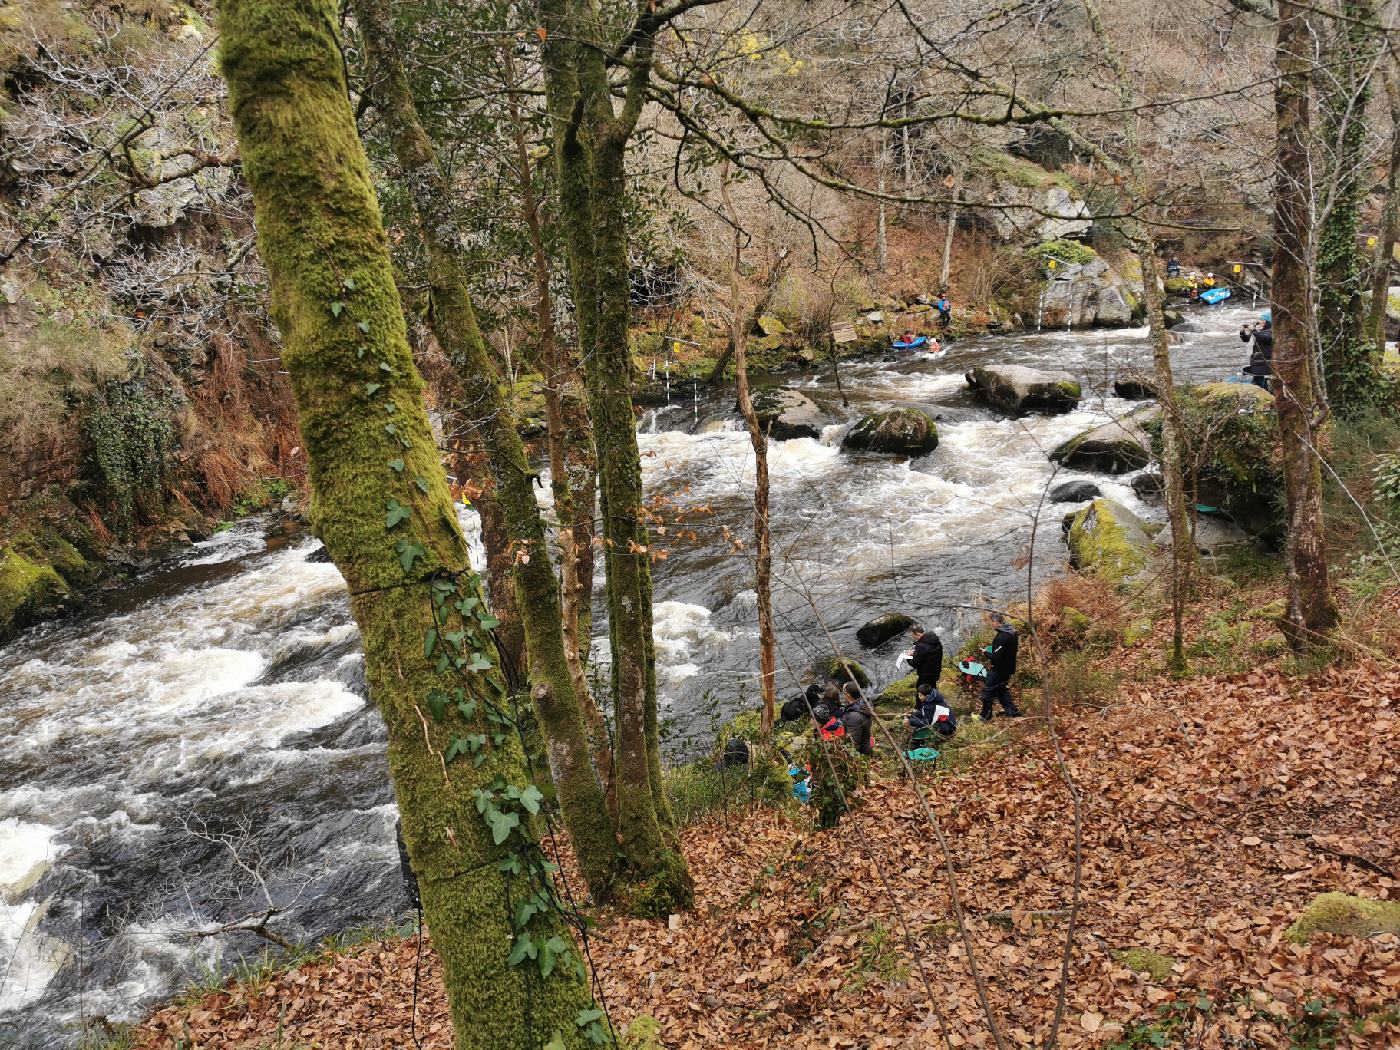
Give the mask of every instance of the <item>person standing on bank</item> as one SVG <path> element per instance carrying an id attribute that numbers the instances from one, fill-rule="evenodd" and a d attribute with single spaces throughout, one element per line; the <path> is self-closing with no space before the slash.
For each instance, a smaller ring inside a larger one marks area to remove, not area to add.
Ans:
<path id="1" fill-rule="evenodd" d="M 943 646 L 937 632 L 927 631 L 921 626 L 916 624 L 909 629 L 915 646 L 904 654 L 917 675 L 916 687 L 926 684 L 936 688 L 941 674 L 944 658 Z"/>
<path id="2" fill-rule="evenodd" d="M 991 645 L 987 647 L 988 657 L 987 679 L 981 693 L 981 719 L 988 720 L 992 717 L 994 700 L 1000 703 L 1006 717 L 1017 717 L 1021 715 L 1010 695 L 1008 684 L 1016 670 L 1019 639 L 1015 629 L 1002 613 L 994 612 L 989 615 L 995 631 Z"/>

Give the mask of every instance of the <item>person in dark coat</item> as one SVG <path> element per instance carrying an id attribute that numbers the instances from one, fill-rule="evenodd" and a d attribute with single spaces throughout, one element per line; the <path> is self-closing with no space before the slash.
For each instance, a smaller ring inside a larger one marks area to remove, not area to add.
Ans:
<path id="1" fill-rule="evenodd" d="M 807 686 L 804 693 L 784 703 L 781 709 L 781 720 L 786 722 L 812 716 L 812 712 L 820 700 L 822 693 L 822 686 L 814 682 Z"/>
<path id="2" fill-rule="evenodd" d="M 989 615 L 996 632 L 988 649 L 987 678 L 981 693 L 981 718 L 986 721 L 992 717 L 994 699 L 1000 703 L 1006 717 L 1019 717 L 1021 713 L 1015 705 L 1008 688 L 1009 681 L 1016 671 L 1019 639 L 1016 631 L 1003 614 L 994 612 Z"/>
<path id="3" fill-rule="evenodd" d="M 916 702 L 913 712 L 905 719 L 912 731 L 932 726 L 942 737 L 951 737 L 957 730 L 956 716 L 946 698 L 938 689 L 928 684 L 920 684 L 917 688 Z"/>
<path id="4" fill-rule="evenodd" d="M 910 634 L 914 641 L 914 647 L 905 654 L 911 666 L 918 675 L 917 680 L 918 685 L 928 684 L 933 687 L 937 686 L 943 666 L 944 652 L 941 640 L 935 632 L 927 631 L 920 625 L 915 625 L 910 628 Z"/>
<path id="5" fill-rule="evenodd" d="M 1250 360 L 1243 372 L 1250 377 L 1253 384 L 1266 390 L 1270 389 L 1274 340 L 1271 325 L 1271 311 L 1263 315 L 1260 320 L 1253 325 L 1242 326 L 1239 333 L 1242 341 L 1250 345 Z"/>
<path id="6" fill-rule="evenodd" d="M 851 741 L 860 755 L 869 755 L 873 753 L 872 730 L 873 715 L 857 684 L 849 681 L 844 688 L 845 705 L 839 718 L 845 729 L 847 739 Z"/>

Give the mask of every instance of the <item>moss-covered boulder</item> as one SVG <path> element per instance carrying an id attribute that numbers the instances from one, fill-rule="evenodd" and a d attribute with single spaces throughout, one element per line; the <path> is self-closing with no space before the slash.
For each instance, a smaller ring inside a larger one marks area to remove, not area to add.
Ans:
<path id="1" fill-rule="evenodd" d="M 1143 407 L 1128 415 L 1083 432 L 1067 440 L 1049 453 L 1049 459 L 1068 468 L 1117 474 L 1127 473 L 1141 468 L 1149 463 L 1151 438 L 1143 427 L 1161 413 L 1156 405 Z"/>
<path id="2" fill-rule="evenodd" d="M 1093 573 L 1114 582 L 1122 582 L 1140 573 L 1147 564 L 1151 541 L 1144 523 L 1125 507 L 1108 499 L 1098 498 L 1075 514 L 1067 534 L 1072 564 L 1076 569 Z"/>
<path id="3" fill-rule="evenodd" d="M 11 545 L 0 549 L 0 641 L 4 641 L 20 630 L 42 618 L 54 614 L 62 609 L 70 596 L 70 589 L 61 575 L 48 562 L 32 560 Z"/>
<path id="4" fill-rule="evenodd" d="M 910 673 L 886 686 L 875 698 L 873 702 L 877 707 L 898 708 L 913 708 L 916 694 L 917 678 L 917 673 Z"/>
<path id="5" fill-rule="evenodd" d="M 1069 412 L 1077 407 L 1082 395 L 1081 384 L 1067 372 L 1039 370 L 1017 365 L 978 366 L 964 375 L 976 398 L 994 408 L 1011 415 L 1021 415 L 1029 413 L 1060 414 Z"/>
<path id="6" fill-rule="evenodd" d="M 935 421 L 925 411 L 909 408 L 901 408 L 867 415 L 855 424 L 843 439 L 842 447 L 849 450 L 915 456 L 927 454 L 937 447 L 939 439 Z"/>
<path id="7" fill-rule="evenodd" d="M 859 643 L 866 648 L 875 648 L 904 632 L 915 623 L 914 619 L 907 614 L 891 612 L 874 618 L 858 629 L 856 636 Z"/>
<path id="8" fill-rule="evenodd" d="M 818 659 L 813 668 L 816 673 L 834 682 L 843 683 L 854 680 L 863 690 L 870 685 L 870 677 L 865 668 L 857 662 L 847 657 L 833 655 Z"/>
<path id="9" fill-rule="evenodd" d="M 788 332 L 788 327 L 778 318 L 770 314 L 759 315 L 756 321 L 756 328 L 762 335 L 767 337 L 780 336 Z"/>
<path id="10" fill-rule="evenodd" d="M 1175 398 L 1184 431 L 1196 436 L 1200 465 L 1195 478 L 1186 478 L 1188 488 L 1194 488 L 1201 505 L 1224 512 L 1250 535 L 1270 543 L 1282 538 L 1284 492 L 1281 455 L 1272 394 L 1251 384 L 1218 382 L 1179 388 Z M 1161 420 L 1153 420 L 1145 426 L 1151 436 L 1153 455 L 1161 458 Z"/>
<path id="11" fill-rule="evenodd" d="M 1313 933 L 1323 933 L 1362 938 L 1383 934 L 1400 935 L 1400 901 L 1381 901 L 1334 892 L 1317 895 L 1286 933 L 1289 940 L 1299 944 L 1306 943 Z"/>
<path id="12" fill-rule="evenodd" d="M 797 391 L 784 388 L 767 388 L 754 393 L 750 398 L 761 425 L 772 440 L 789 440 L 802 437 L 819 439 L 827 417 L 820 407 L 809 398 Z"/>

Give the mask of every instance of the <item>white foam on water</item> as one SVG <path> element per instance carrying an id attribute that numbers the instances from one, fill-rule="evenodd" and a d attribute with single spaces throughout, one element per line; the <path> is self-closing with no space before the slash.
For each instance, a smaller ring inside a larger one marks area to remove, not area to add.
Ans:
<path id="1" fill-rule="evenodd" d="M 43 934 L 38 927 L 48 909 L 49 901 L 28 901 L 13 905 L 0 903 L 0 959 L 5 963 L 0 968 L 0 1012 L 17 1010 L 38 999 L 72 953 L 68 946 Z"/>
<path id="2" fill-rule="evenodd" d="M 654 604 L 654 628 L 658 689 L 675 686 L 701 672 L 697 661 L 712 655 L 731 641 L 732 633 L 711 625 L 711 611 L 703 606 L 677 601 L 665 601 Z"/>
<path id="3" fill-rule="evenodd" d="M 26 891 L 62 849 L 53 842 L 59 833 L 58 829 L 44 825 L 22 821 L 15 817 L 0 818 L 0 898 L 12 902 Z"/>

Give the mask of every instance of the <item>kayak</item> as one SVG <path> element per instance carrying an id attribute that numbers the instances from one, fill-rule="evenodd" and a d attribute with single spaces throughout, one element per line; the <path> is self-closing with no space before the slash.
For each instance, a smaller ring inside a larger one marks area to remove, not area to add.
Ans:
<path id="1" fill-rule="evenodd" d="M 897 350 L 912 350 L 922 348 L 927 342 L 927 336 L 919 336 L 909 342 L 896 341 L 892 343 L 892 349 Z"/>
<path id="2" fill-rule="evenodd" d="M 1230 288 L 1214 287 L 1200 293 L 1199 300 L 1210 305 L 1216 305 L 1231 297 L 1231 292 Z"/>
<path id="3" fill-rule="evenodd" d="M 946 355 L 947 351 L 947 347 L 940 347 L 940 349 L 933 351 L 928 351 L 921 355 L 925 360 L 936 360 L 940 359 Z"/>

